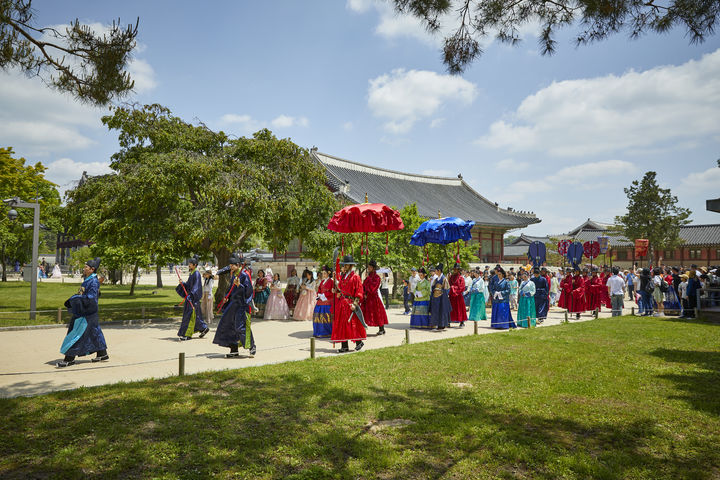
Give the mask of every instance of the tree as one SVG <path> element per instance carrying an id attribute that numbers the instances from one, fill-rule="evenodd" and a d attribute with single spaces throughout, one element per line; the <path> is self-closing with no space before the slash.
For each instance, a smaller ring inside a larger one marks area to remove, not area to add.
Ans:
<path id="1" fill-rule="evenodd" d="M 120 21 L 113 22 L 106 32 L 95 32 L 88 26 L 82 24 L 76 19 L 62 32 L 50 27 L 36 28 L 33 24 L 34 10 L 31 6 L 31 0 L 0 0 L 0 69 L 17 68 L 24 73 L 33 76 L 39 76 L 52 87 L 62 92 L 70 93 L 79 100 L 96 105 L 106 105 L 114 98 L 123 97 L 133 89 L 134 84 L 127 70 L 131 52 L 136 47 L 139 19 L 135 25 L 121 26 Z"/>
<path id="2" fill-rule="evenodd" d="M 514 45 L 520 42 L 520 31 L 523 26 L 536 23 L 540 25 L 539 44 L 543 54 L 553 54 L 556 47 L 555 33 L 558 29 L 577 24 L 579 29 L 574 42 L 579 46 L 605 39 L 624 30 L 634 39 L 648 32 L 663 33 L 675 27 L 684 27 L 691 43 L 700 43 L 709 35 L 713 35 L 720 8 L 720 2 L 713 0 L 670 0 L 661 2 L 654 0 L 618 0 L 614 1 L 590 0 L 462 0 L 457 2 L 450 0 L 393 0 L 396 11 L 418 17 L 430 32 L 437 33 L 441 27 L 441 16 L 456 12 L 459 23 L 451 34 L 444 39 L 443 61 L 452 74 L 462 73 L 466 67 L 482 54 L 480 42 L 493 33 L 498 41 Z"/>
<path id="3" fill-rule="evenodd" d="M 311 158 L 308 151 L 287 139 L 278 139 L 268 129 L 260 130 L 250 138 L 229 139 L 222 131 L 214 132 L 202 124 L 192 125 L 175 116 L 166 108 L 159 105 L 147 105 L 137 108 L 117 108 L 102 120 L 110 129 L 119 131 L 120 151 L 112 156 L 113 173 L 96 182 L 88 182 L 69 193 L 68 207 L 75 219 L 73 226 L 81 237 L 114 246 L 121 246 L 147 255 L 184 256 L 193 253 L 201 255 L 213 254 L 221 266 L 226 265 L 232 251 L 250 248 L 252 240 L 260 238 L 268 247 L 284 250 L 291 239 L 300 237 L 328 220 L 335 204 L 332 195 L 325 185 L 324 169 Z M 221 277 L 216 295 L 223 296 L 226 277 Z"/>
<path id="4" fill-rule="evenodd" d="M 691 210 L 677 206 L 677 197 L 672 195 L 670 189 L 661 189 L 656 182 L 656 172 L 648 171 L 641 181 L 635 180 L 630 187 L 623 189 L 629 200 L 626 215 L 615 217 L 616 226 L 613 230 L 620 232 L 629 240 L 648 239 L 650 244 L 650 254 L 648 258 L 651 265 L 654 261 L 654 250 L 673 249 L 680 245 L 679 229 L 689 223 L 688 218 L 691 214 Z"/>
<path id="5" fill-rule="evenodd" d="M 0 148 L 0 199 L 16 197 L 29 202 L 38 197 L 40 205 L 40 220 L 42 224 L 50 228 L 57 230 L 59 226 L 60 198 L 55 184 L 44 178 L 45 167 L 39 162 L 34 165 L 25 165 L 25 158 L 13 158 L 13 148 Z M 27 262 L 31 259 L 32 235 L 32 229 L 24 230 L 23 223 L 33 224 L 33 213 L 32 209 L 17 208 L 18 218 L 12 222 L 7 215 L 7 210 L 3 208 L 0 218 L 0 254 L 2 266 L 2 281 L 7 281 L 6 272 L 6 264 L 8 260 L 16 260 L 22 263 Z"/>

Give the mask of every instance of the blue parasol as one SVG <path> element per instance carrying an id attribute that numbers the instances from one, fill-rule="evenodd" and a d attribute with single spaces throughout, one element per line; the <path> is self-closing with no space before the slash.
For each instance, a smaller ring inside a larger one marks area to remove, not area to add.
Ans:
<path id="1" fill-rule="evenodd" d="M 535 241 L 530 244 L 528 252 L 528 256 L 529 260 L 533 265 L 533 267 L 540 267 L 546 260 L 546 248 L 545 244 L 539 241 Z"/>
<path id="2" fill-rule="evenodd" d="M 447 217 L 443 218 L 429 220 L 421 224 L 411 237 L 410 244 L 421 247 L 429 243 L 446 245 L 461 240 L 469 241 L 472 238 L 471 231 L 476 222 L 472 221 L 465 221 L 456 217 Z"/>

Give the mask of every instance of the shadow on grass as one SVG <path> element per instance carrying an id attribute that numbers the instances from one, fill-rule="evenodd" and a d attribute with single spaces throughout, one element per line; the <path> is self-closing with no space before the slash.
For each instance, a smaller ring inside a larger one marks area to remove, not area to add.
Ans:
<path id="1" fill-rule="evenodd" d="M 714 351 L 695 351 L 661 348 L 654 350 L 651 354 L 668 362 L 688 364 L 694 364 L 697 368 L 689 369 L 683 374 L 663 374 L 658 377 L 674 382 L 678 388 L 687 394 L 681 396 L 671 396 L 670 398 L 685 400 L 692 405 L 695 409 L 711 413 L 720 416 L 720 352 Z"/>
<path id="2" fill-rule="evenodd" d="M 716 457 L 713 445 L 696 445 L 693 452 L 668 458 L 652 454 L 651 442 L 664 435 L 649 418 L 617 423 L 602 419 L 581 421 L 550 413 L 545 415 L 509 410 L 484 400 L 479 395 L 447 385 L 427 386 L 421 381 L 406 389 L 373 386 L 381 382 L 381 375 L 365 374 L 366 387 L 359 385 L 353 375 L 354 363 L 318 363 L 315 373 L 256 375 L 252 371 L 230 372 L 57 393 L 26 404 L 20 399 L 0 399 L 0 406 L 6 414 L 0 430 L 5 446 L 0 462 L 0 476 L 7 479 L 32 478 L 207 478 L 213 476 L 240 478 L 348 478 L 427 479 L 477 476 L 480 469 L 491 477 L 556 478 L 560 477 L 618 479 L 634 476 L 653 478 L 702 478 Z M 368 421 L 406 419 L 413 424 L 374 431 L 366 426 Z"/>

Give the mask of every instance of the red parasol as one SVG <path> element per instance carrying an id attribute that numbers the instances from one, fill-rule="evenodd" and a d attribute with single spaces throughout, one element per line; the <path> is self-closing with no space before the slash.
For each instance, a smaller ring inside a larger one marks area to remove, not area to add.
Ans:
<path id="1" fill-rule="evenodd" d="M 367 203 L 367 194 L 366 196 L 366 202 L 361 204 L 356 204 L 345 207 L 334 214 L 328 225 L 328 229 L 334 231 L 341 233 L 366 233 L 364 251 L 361 243 L 361 254 L 368 254 L 367 245 L 367 233 L 374 232 L 387 232 L 393 230 L 400 230 L 405 228 L 399 212 L 381 203 Z M 388 253 L 387 244 L 385 254 Z M 342 251 L 344 252 L 344 240 Z M 386 235 L 386 245 L 388 240 Z"/>

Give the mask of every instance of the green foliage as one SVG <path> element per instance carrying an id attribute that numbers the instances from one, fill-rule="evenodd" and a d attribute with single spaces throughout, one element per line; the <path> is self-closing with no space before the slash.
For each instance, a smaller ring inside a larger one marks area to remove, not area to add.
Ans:
<path id="1" fill-rule="evenodd" d="M 659 187 L 656 181 L 656 172 L 651 171 L 646 173 L 641 181 L 634 180 L 629 188 L 623 189 L 629 200 L 626 214 L 615 218 L 616 226 L 613 230 L 619 232 L 630 240 L 643 239 L 649 239 L 651 251 L 649 259 L 652 263 L 652 251 L 657 250 L 663 250 L 672 249 L 680 245 L 679 229 L 691 221 L 687 219 L 691 214 L 691 210 L 677 206 L 677 197 L 672 195 L 670 189 L 664 189 Z"/>
<path id="2" fill-rule="evenodd" d="M 223 132 L 215 132 L 202 125 L 192 125 L 175 116 L 166 108 L 159 105 L 146 105 L 138 108 L 113 108 L 113 114 L 103 118 L 104 123 L 119 134 L 120 151 L 113 155 L 112 174 L 91 179 L 68 194 L 69 223 L 74 232 L 105 247 L 121 248 L 128 256 L 139 261 L 151 254 L 160 264 L 195 253 L 204 256 L 212 253 L 223 266 L 232 251 L 252 247 L 251 241 L 260 239 L 270 248 L 284 250 L 289 242 L 328 221 L 334 207 L 333 197 L 325 185 L 324 169 L 312 160 L 307 150 L 298 146 L 288 139 L 278 139 L 268 130 L 257 131 L 252 138 L 229 139 Z M 221 277 L 218 291 L 223 294 L 225 277 Z"/>
<path id="3" fill-rule="evenodd" d="M 442 26 L 440 16 L 453 14 L 459 23 L 444 40 L 443 60 L 450 73 L 460 73 L 483 53 L 479 43 L 493 33 L 498 41 L 514 45 L 521 41 L 521 31 L 527 25 L 539 25 L 539 44 L 543 54 L 555 53 L 556 43 L 554 37 L 557 30 L 572 26 L 579 28 L 575 41 L 577 45 L 585 45 L 624 31 L 633 39 L 650 32 L 661 34 L 675 27 L 684 28 L 691 43 L 700 43 L 709 35 L 714 34 L 715 26 L 720 9 L 720 1 L 706 1 L 671 0 L 664 2 L 637 0 L 619 0 L 611 2 L 596 0 L 579 1 L 569 0 L 546 1 L 542 0 L 521 0 L 510 2 L 503 0 L 468 0 L 461 2 L 453 2 L 449 0 L 392 0 L 398 12 L 418 17 L 430 32 L 437 33 Z"/>
<path id="4" fill-rule="evenodd" d="M 62 92 L 67 92 L 82 101 L 97 105 L 105 105 L 115 98 L 123 97 L 133 89 L 134 84 L 127 70 L 138 31 L 138 24 L 123 27 L 114 21 L 105 33 L 95 32 L 88 26 L 82 24 L 76 19 L 61 32 L 51 27 L 39 28 L 33 27 L 35 11 L 31 6 L 31 0 L 0 0 L 0 69 L 17 68 L 25 74 L 42 77 L 47 84 Z"/>
<path id="5" fill-rule="evenodd" d="M 45 167 L 39 162 L 34 165 L 27 165 L 24 158 L 14 158 L 12 148 L 0 148 L 0 199 L 16 197 L 23 201 L 31 202 L 38 196 L 40 205 L 40 222 L 49 228 L 57 230 L 60 224 L 60 200 L 56 185 L 44 178 Z M 31 262 L 32 242 L 32 229 L 24 230 L 23 223 L 33 224 L 33 210 L 26 208 L 16 208 L 18 215 L 17 220 L 11 221 L 7 215 L 8 210 L 3 204 L 0 217 L 0 255 L 3 268 L 3 280 L 5 280 L 5 259 L 16 259 L 22 262 Z"/>

